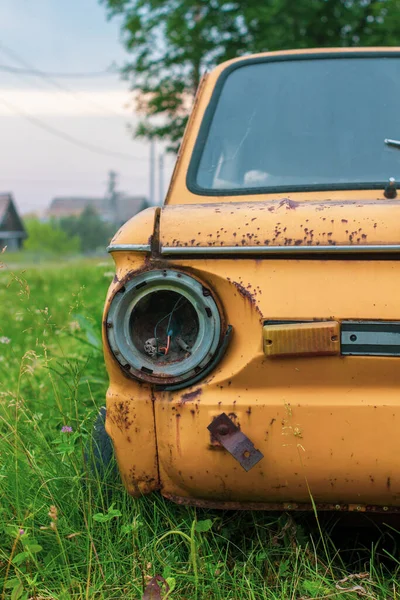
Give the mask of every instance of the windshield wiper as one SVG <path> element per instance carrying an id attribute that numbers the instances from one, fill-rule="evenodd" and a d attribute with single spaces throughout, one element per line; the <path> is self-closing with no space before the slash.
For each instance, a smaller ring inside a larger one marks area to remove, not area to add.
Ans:
<path id="1" fill-rule="evenodd" d="M 389 146 L 395 147 L 400 149 L 400 140 L 388 139 L 387 137 L 384 141 L 385 144 Z"/>
<path id="2" fill-rule="evenodd" d="M 385 187 L 384 192 L 384 196 L 389 199 L 393 199 L 397 197 L 397 183 L 394 177 L 390 177 L 388 182 Z M 387 145 L 395 148 L 400 149 L 400 140 L 396 140 L 387 138 L 383 141 Z"/>

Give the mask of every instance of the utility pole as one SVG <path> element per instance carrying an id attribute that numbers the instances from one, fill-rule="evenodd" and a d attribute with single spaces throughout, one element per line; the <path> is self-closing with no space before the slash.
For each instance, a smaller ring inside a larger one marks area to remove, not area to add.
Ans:
<path id="1" fill-rule="evenodd" d="M 159 203 L 160 207 L 163 203 L 164 199 L 164 155 L 162 151 L 159 155 L 159 166 L 158 164 L 159 170 L 159 174 L 158 172 L 159 178 Z"/>
<path id="2" fill-rule="evenodd" d="M 113 221 L 117 222 L 118 218 L 117 211 L 117 194 L 116 190 L 117 182 L 117 173 L 111 169 L 108 174 L 107 194 L 108 198 L 108 202 L 109 206 L 108 207 Z"/>
<path id="3" fill-rule="evenodd" d="M 149 201 L 151 205 L 155 205 L 155 144 L 154 140 L 151 140 L 150 145 L 150 168 L 149 191 Z"/>

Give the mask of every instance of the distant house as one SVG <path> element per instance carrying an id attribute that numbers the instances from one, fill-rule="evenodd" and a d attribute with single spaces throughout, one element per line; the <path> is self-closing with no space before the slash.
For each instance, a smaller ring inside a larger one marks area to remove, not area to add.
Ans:
<path id="1" fill-rule="evenodd" d="M 97 212 L 100 217 L 105 221 L 115 224 L 119 226 L 136 214 L 150 205 L 144 196 L 132 196 L 120 193 L 116 193 L 111 200 L 109 197 L 87 197 L 83 196 L 57 197 L 53 199 L 47 212 L 47 217 L 52 218 L 59 218 L 71 216 L 78 216 L 83 212 L 85 208 L 90 207 Z"/>
<path id="2" fill-rule="evenodd" d="M 27 234 L 21 219 L 18 214 L 12 195 L 8 193 L 0 194 L 0 252 L 6 246 L 9 251 L 21 249 L 23 240 L 27 237 Z"/>

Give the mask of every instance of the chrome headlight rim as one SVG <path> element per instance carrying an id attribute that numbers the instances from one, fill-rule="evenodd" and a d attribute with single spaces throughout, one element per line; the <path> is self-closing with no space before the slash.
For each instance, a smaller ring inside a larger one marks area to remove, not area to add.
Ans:
<path id="1" fill-rule="evenodd" d="M 132 276 L 113 295 L 106 318 L 106 336 L 112 353 L 124 372 L 136 379 L 158 385 L 167 385 L 183 382 L 199 375 L 212 361 L 219 347 L 222 335 L 223 320 L 219 304 L 210 289 L 192 275 L 175 269 L 154 269 Z M 198 333 L 189 357 L 173 364 L 157 364 L 149 358 L 135 345 L 131 331 L 131 318 L 140 301 L 157 292 L 172 292 L 185 298 L 196 312 L 198 323 Z"/>

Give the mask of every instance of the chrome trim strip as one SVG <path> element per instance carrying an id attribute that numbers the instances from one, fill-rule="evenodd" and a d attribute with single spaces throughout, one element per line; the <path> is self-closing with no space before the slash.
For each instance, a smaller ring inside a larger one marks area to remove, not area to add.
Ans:
<path id="1" fill-rule="evenodd" d="M 341 326 L 341 351 L 342 355 L 359 356 L 400 356 L 400 321 L 342 321 Z"/>
<path id="2" fill-rule="evenodd" d="M 385 253 L 400 253 L 400 245 L 361 245 L 357 246 L 353 245 L 331 246 L 264 246 L 228 246 L 186 247 L 187 246 L 161 247 L 161 255 L 174 255 L 178 254 L 193 255 L 201 254 L 214 255 L 218 255 L 225 254 L 229 255 L 236 254 L 326 254 L 339 254 L 344 253 L 359 254 L 372 252 Z"/>
<path id="3" fill-rule="evenodd" d="M 150 252 L 151 248 L 150 244 L 111 244 L 111 245 L 107 247 L 107 252 L 121 251 L 142 252 Z"/>
<path id="4" fill-rule="evenodd" d="M 349 245 L 335 246 L 331 245 L 327 246 L 224 246 L 208 246 L 204 247 L 194 246 L 177 246 L 171 247 L 165 246 L 161 248 L 161 255 L 167 255 L 186 254 L 195 255 L 200 254 L 217 255 L 226 254 L 230 255 L 235 254 L 323 254 L 337 254 L 344 253 L 359 254 L 371 252 L 386 253 L 400 253 L 400 244 L 398 245 Z M 115 244 L 107 247 L 107 252 L 129 251 L 134 252 L 151 252 L 151 248 L 150 244 Z"/>

